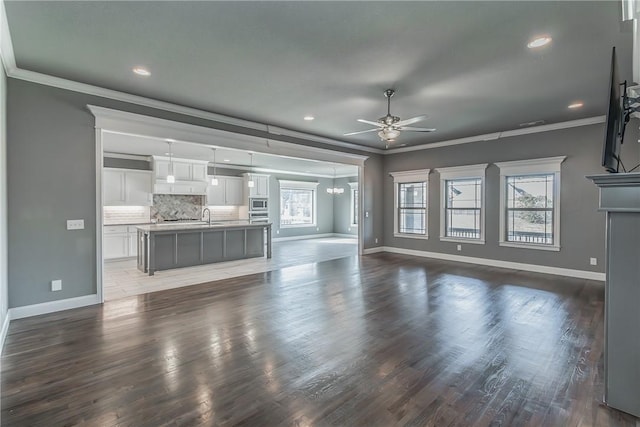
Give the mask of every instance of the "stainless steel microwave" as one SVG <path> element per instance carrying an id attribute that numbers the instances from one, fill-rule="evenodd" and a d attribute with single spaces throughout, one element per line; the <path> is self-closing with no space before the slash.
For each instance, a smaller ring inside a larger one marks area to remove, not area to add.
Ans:
<path id="1" fill-rule="evenodd" d="M 252 211 L 267 211 L 268 209 L 268 199 L 264 198 L 251 198 L 250 201 L 250 206 L 249 210 Z"/>

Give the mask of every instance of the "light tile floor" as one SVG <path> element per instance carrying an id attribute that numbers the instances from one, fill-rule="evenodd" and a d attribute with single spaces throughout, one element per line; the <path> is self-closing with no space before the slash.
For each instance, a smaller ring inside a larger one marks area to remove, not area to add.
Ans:
<path id="1" fill-rule="evenodd" d="M 355 238 L 334 237 L 278 242 L 273 243 L 272 259 L 256 258 L 161 271 L 157 272 L 152 277 L 137 270 L 136 259 L 105 261 L 104 268 L 104 292 L 105 300 L 114 300 L 130 296 L 213 281 L 250 274 L 275 270 L 291 266 L 300 265 L 357 255 L 358 251 L 358 244 Z"/>

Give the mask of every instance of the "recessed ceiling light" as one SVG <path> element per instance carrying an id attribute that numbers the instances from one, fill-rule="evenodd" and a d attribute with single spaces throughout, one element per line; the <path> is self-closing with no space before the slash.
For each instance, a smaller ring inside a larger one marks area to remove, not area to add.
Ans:
<path id="1" fill-rule="evenodd" d="M 575 102 L 569 105 L 568 106 L 569 109 L 574 109 L 581 108 L 584 104 L 581 102 Z"/>
<path id="2" fill-rule="evenodd" d="M 308 116 L 304 116 L 304 120 L 307 121 L 311 121 L 315 119 L 315 117 L 310 115 L 306 115 Z"/>
<path id="3" fill-rule="evenodd" d="M 551 37 L 544 35 L 546 36 L 539 36 L 531 40 L 527 45 L 527 47 L 531 49 L 536 48 L 538 48 L 544 46 L 548 44 L 552 41 Z"/>
<path id="4" fill-rule="evenodd" d="M 230 159 L 225 159 L 222 161 L 226 162 L 230 162 Z"/>
<path id="5" fill-rule="evenodd" d="M 145 77 L 147 77 L 151 75 L 151 72 L 147 69 L 145 67 L 139 66 L 137 66 L 133 68 L 133 72 L 137 75 Z"/>

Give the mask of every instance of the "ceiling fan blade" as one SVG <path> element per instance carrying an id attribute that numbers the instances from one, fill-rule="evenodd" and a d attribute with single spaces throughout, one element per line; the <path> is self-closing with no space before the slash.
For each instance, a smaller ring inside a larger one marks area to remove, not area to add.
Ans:
<path id="1" fill-rule="evenodd" d="M 355 135 L 365 133 L 378 131 L 380 129 L 370 129 L 368 130 L 360 131 L 343 134 L 345 136 Z"/>
<path id="2" fill-rule="evenodd" d="M 402 131 L 422 132 L 432 132 L 437 130 L 433 128 L 422 128 L 408 127 L 404 126 L 402 127 L 396 128 Z"/>
<path id="3" fill-rule="evenodd" d="M 357 121 L 363 123 L 368 124 L 379 127 L 382 125 L 378 122 L 375 122 L 362 119 L 357 119 Z"/>
<path id="4" fill-rule="evenodd" d="M 423 120 L 427 118 L 426 114 L 421 116 L 419 116 L 404 120 L 395 123 L 395 126 L 403 126 L 415 123 Z"/>

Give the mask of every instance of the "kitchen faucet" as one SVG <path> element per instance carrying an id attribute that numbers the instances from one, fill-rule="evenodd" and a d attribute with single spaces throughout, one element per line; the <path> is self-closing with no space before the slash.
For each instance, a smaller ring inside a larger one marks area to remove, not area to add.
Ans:
<path id="1" fill-rule="evenodd" d="M 209 208 L 208 207 L 203 209 L 202 217 L 204 220 L 205 212 L 208 213 L 208 225 L 211 226 L 211 213 Z"/>

